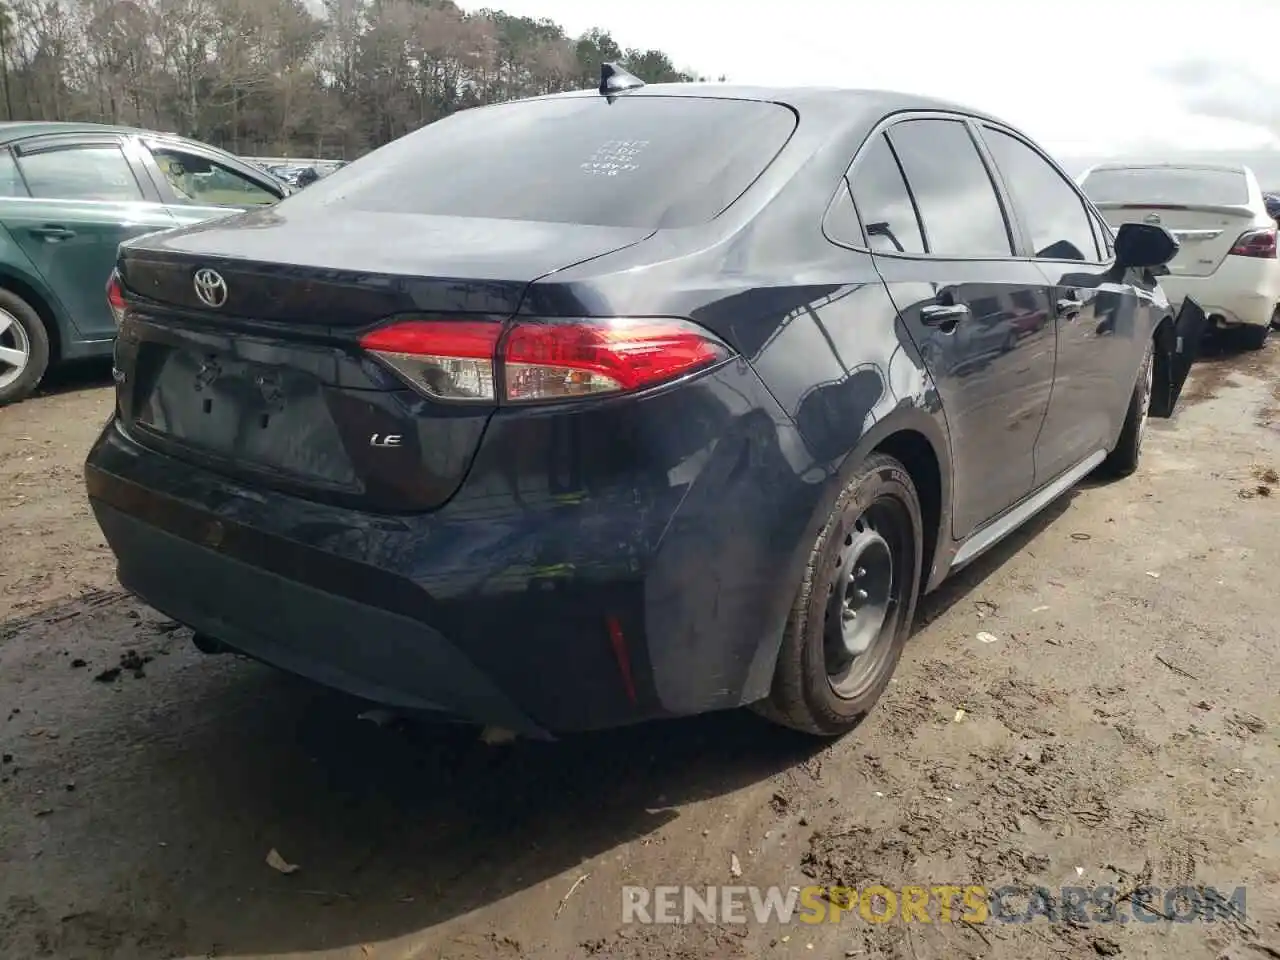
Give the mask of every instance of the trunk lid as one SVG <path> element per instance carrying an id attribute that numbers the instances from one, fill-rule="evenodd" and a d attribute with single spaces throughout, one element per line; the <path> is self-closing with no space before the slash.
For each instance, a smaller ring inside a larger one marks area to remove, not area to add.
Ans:
<path id="1" fill-rule="evenodd" d="M 1114 230 L 1125 222 L 1142 222 L 1158 224 L 1169 230 L 1180 242 L 1179 254 L 1168 264 L 1171 276 L 1209 276 L 1215 272 L 1242 234 L 1253 227 L 1255 212 L 1249 206 L 1104 203 L 1094 203 Z"/>
<path id="2" fill-rule="evenodd" d="M 121 275 L 128 289 L 159 304 L 226 316 L 285 323 L 298 328 L 358 328 L 402 312 L 514 313 L 529 283 L 548 274 L 634 244 L 653 234 L 649 229 L 356 211 L 324 215 L 324 210 L 288 215 L 276 206 L 151 236 L 121 247 Z M 196 269 L 214 268 L 225 280 L 227 301 L 214 312 L 198 299 L 193 281 Z"/>
<path id="3" fill-rule="evenodd" d="M 487 402 L 447 403 L 426 398 L 358 347 L 359 332 L 388 317 L 501 322 L 516 313 L 528 284 L 549 273 L 639 242 L 652 230 L 392 214 L 359 214 L 321 221 L 286 217 L 270 209 L 147 238 L 122 246 L 118 268 L 129 305 L 117 341 L 117 395 L 121 425 L 138 442 L 212 470 L 301 496 L 383 512 L 420 512 L 442 505 L 461 484 L 496 405 Z M 194 279 L 203 270 L 217 271 L 223 300 L 217 307 L 201 300 Z"/>
<path id="4" fill-rule="evenodd" d="M 1115 231 L 1124 223 L 1153 223 L 1165 228 L 1177 238 L 1181 246 L 1177 256 L 1169 262 L 1169 274 L 1176 276 L 1209 276 L 1218 268 L 1244 232 L 1253 226 L 1254 212 L 1246 206 L 1177 206 L 1154 204 L 1095 204 Z"/>

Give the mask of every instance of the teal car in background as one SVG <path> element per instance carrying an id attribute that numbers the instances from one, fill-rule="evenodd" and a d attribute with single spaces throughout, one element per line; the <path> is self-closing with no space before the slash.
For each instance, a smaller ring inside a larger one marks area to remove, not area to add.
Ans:
<path id="1" fill-rule="evenodd" d="M 0 123 L 0 405 L 21 400 L 33 392 L 49 368 L 63 361 L 110 356 L 116 330 L 104 290 L 122 240 L 274 203 L 289 193 L 290 188 L 260 169 L 224 151 L 177 136 L 103 125 L 35 122 Z"/>

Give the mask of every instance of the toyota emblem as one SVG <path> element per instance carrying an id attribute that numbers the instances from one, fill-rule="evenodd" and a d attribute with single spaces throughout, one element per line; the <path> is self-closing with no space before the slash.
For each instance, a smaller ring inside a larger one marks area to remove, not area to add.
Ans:
<path id="1" fill-rule="evenodd" d="M 217 271 L 208 268 L 204 268 L 197 271 L 194 276 L 193 284 L 195 292 L 199 300 L 205 305 L 212 308 L 220 308 L 226 301 L 228 294 L 226 282 Z"/>

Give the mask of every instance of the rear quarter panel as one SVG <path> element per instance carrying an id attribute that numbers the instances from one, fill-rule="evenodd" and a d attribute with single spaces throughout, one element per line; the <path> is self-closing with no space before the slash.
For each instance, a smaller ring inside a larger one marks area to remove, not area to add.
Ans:
<path id="1" fill-rule="evenodd" d="M 861 461 L 899 428 L 925 436 L 942 468 L 943 504 L 949 503 L 950 476 L 945 422 L 937 394 L 869 256 L 833 245 L 822 232 L 823 216 L 866 130 L 857 126 L 834 138 L 830 126 L 815 131 L 802 120 L 793 141 L 761 180 L 714 222 L 704 227 L 662 232 L 632 247 L 533 283 L 520 310 L 527 315 L 688 316 L 731 342 L 767 392 L 767 399 L 742 397 L 713 459 L 721 468 L 702 471 L 690 487 L 657 552 L 662 576 L 648 584 L 648 609 L 682 614 L 651 625 L 681 638 L 676 648 L 718 643 L 721 650 L 705 649 L 697 660 L 723 680 L 718 695 L 749 702 L 767 695 L 783 629 L 814 542 L 840 491 Z M 690 698 L 718 692 L 682 679 L 675 659 L 668 671 L 654 663 L 655 680 L 664 700 L 679 712 L 705 707 Z M 698 611 L 672 606 L 681 585 L 664 578 L 705 577 Z"/>

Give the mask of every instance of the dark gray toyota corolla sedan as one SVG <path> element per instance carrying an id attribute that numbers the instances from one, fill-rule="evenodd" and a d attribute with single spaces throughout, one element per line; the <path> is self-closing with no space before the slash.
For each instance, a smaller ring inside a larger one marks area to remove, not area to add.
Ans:
<path id="1" fill-rule="evenodd" d="M 881 92 L 644 84 L 607 66 L 599 89 L 470 109 L 407 135 L 269 209 L 126 242 L 107 292 L 118 319 L 116 412 L 87 459 L 87 493 L 129 591 L 194 630 L 204 651 L 233 650 L 382 704 L 542 736 L 752 704 L 777 721 L 824 736 L 848 731 L 873 706 L 896 666 L 919 598 L 1099 467 L 1120 476 L 1136 469 L 1147 417 L 1170 414 L 1204 316 L 1191 302 L 1175 316 L 1156 279 L 1178 245 L 1163 228 L 1128 223 L 1115 235 L 1066 175 L 1028 138 L 992 117 L 941 102 Z"/>

